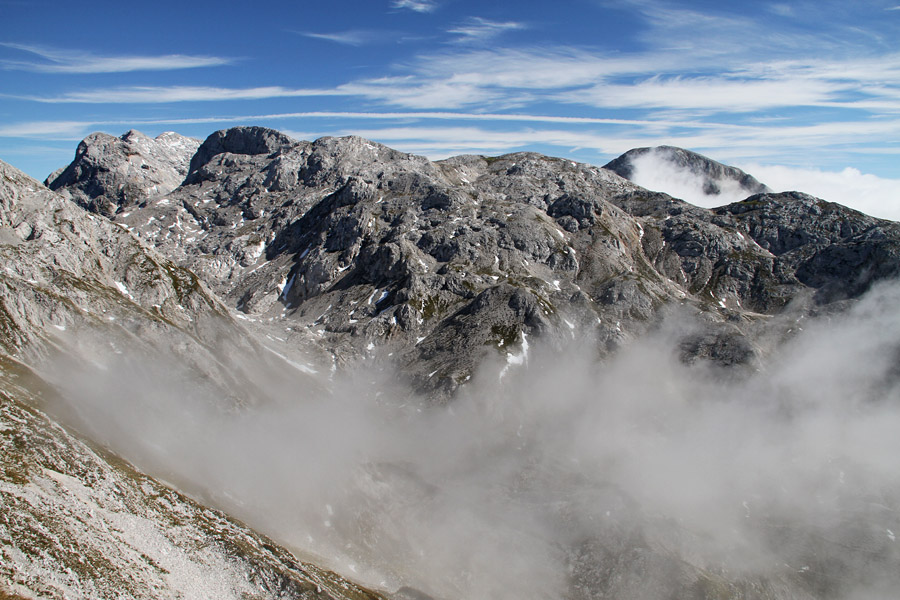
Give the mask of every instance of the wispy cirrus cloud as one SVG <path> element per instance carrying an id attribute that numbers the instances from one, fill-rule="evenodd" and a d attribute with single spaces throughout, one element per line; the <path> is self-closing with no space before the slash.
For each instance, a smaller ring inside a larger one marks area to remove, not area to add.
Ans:
<path id="1" fill-rule="evenodd" d="M 95 124 L 89 121 L 33 121 L 0 126 L 0 137 L 15 138 L 39 138 L 62 139 L 77 139 L 83 136 L 85 130 Z"/>
<path id="2" fill-rule="evenodd" d="M 580 48 L 560 46 L 551 48 L 539 47 L 527 47 L 472 50 L 421 55 L 410 65 L 410 69 L 417 78 L 452 78 L 456 81 L 487 87 L 529 89 L 550 91 L 564 88 L 593 85 L 607 78 L 623 74 L 656 72 L 675 66 L 670 55 L 612 55 L 588 51 Z"/>
<path id="3" fill-rule="evenodd" d="M 333 89 L 295 89 L 278 86 L 269 86 L 250 88 L 230 88 L 195 86 L 132 86 L 128 87 L 106 88 L 66 93 L 58 96 L 42 97 L 38 96 L 16 97 L 44 103 L 74 103 L 109 104 L 193 102 L 235 100 L 251 100 L 273 98 L 347 95 L 346 93 Z"/>
<path id="4" fill-rule="evenodd" d="M 836 95 L 848 87 L 844 84 L 811 79 L 802 86 L 791 80 L 764 80 L 734 79 L 721 77 L 686 78 L 680 77 L 666 78 L 656 77 L 630 84 L 601 84 L 585 89 L 567 92 L 556 97 L 559 101 L 585 104 L 598 107 L 615 108 L 657 108 L 661 109 L 721 112 L 750 112 L 779 107 L 811 106 L 834 102 Z"/>
<path id="5" fill-rule="evenodd" d="M 337 90 L 346 94 L 360 96 L 388 104 L 413 109 L 427 109 L 431 108 L 450 109 L 476 105 L 487 106 L 501 99 L 502 94 L 489 88 L 451 79 L 434 78 L 422 79 L 411 77 L 388 77 L 384 78 L 363 80 L 338 86 Z"/>
<path id="6" fill-rule="evenodd" d="M 703 121 L 616 119 L 566 117 L 547 115 L 446 112 L 357 112 L 317 111 L 162 119 L 128 119 L 85 121 L 44 121 L 15 124 L 0 128 L 0 137 L 33 137 L 76 134 L 92 127 L 105 127 L 215 123 L 274 122 L 289 120 L 331 119 L 368 121 L 481 121 L 494 126 L 499 123 L 532 123 L 536 127 L 496 132 L 486 128 L 451 127 L 437 128 L 415 125 L 374 130 L 354 130 L 361 134 L 373 133 L 373 138 L 397 140 L 433 138 L 437 141 L 478 145 L 477 140 L 502 140 L 510 147 L 532 143 L 540 143 L 564 148 L 585 147 L 618 154 L 635 146 L 673 144 L 702 151 L 711 151 L 716 157 L 765 156 L 783 150 L 787 140 L 798 150 L 821 148 L 826 142 L 838 144 L 867 139 L 895 140 L 900 134 L 900 119 L 872 121 L 866 120 L 787 126 L 782 124 L 750 125 Z M 572 126 L 573 130 L 538 128 L 541 123 Z M 880 150 L 886 152 L 891 149 L 884 145 Z"/>
<path id="7" fill-rule="evenodd" d="M 0 69 L 9 70 L 18 70 L 47 73 L 85 74 L 92 73 L 119 73 L 137 71 L 162 71 L 226 65 L 232 63 L 234 59 L 212 56 L 169 54 L 171 55 L 139 56 L 134 55 L 104 56 L 77 50 L 66 50 L 41 46 L 7 43 L 0 43 L 2 46 L 27 53 L 42 60 L 0 60 Z"/>
<path id="8" fill-rule="evenodd" d="M 789 4 L 781 3 L 774 3 L 767 6 L 768 11 L 779 16 L 786 17 L 791 17 L 795 15 L 795 8 Z"/>
<path id="9" fill-rule="evenodd" d="M 528 28 L 525 24 L 513 21 L 500 22 L 494 21 L 479 17 L 469 17 L 464 23 L 447 30 L 450 33 L 459 36 L 453 41 L 461 43 L 481 42 L 491 39 L 507 31 L 520 30 Z"/>
<path id="10" fill-rule="evenodd" d="M 783 107 L 822 107 L 870 110 L 900 109 L 900 56 L 825 60 L 820 58 L 747 62 L 711 70 L 702 75 L 683 69 L 678 53 L 636 53 L 629 55 L 609 55 L 572 48 L 518 48 L 440 53 L 422 56 L 404 67 L 408 74 L 377 79 L 360 80 L 339 86 L 339 90 L 395 106 L 418 109 L 442 109 L 468 106 L 491 109 L 521 107 L 543 101 L 611 109 L 688 111 L 699 116 L 723 113 L 753 113 Z"/>
<path id="11" fill-rule="evenodd" d="M 394 8 L 403 9 L 408 9 L 416 12 L 425 13 L 432 12 L 437 9 L 438 5 L 436 1 L 432 0 L 393 0 L 392 5 Z"/>
<path id="12" fill-rule="evenodd" d="M 133 123 L 140 124 L 183 124 L 214 123 L 230 121 L 251 121 L 297 119 L 329 119 L 425 121 L 438 120 L 531 123 L 550 123 L 564 125 L 605 125 L 638 126 L 659 129 L 668 127 L 686 129 L 701 129 L 711 127 L 710 123 L 701 121 L 645 119 L 625 119 L 594 117 L 578 117 L 538 114 L 508 113 L 479 113 L 444 111 L 398 111 L 394 112 L 332 111 L 306 111 L 302 112 L 290 112 L 183 118 L 179 117 L 169 119 L 159 118 L 147 119 L 103 120 L 78 122 L 86 125 L 112 125 Z M 747 129 L 746 126 L 718 123 L 716 127 L 726 130 L 738 131 Z"/>
<path id="13" fill-rule="evenodd" d="M 366 30 L 350 30 L 346 31 L 327 33 L 299 31 L 299 34 L 306 37 L 328 41 L 351 46 L 359 46 L 380 41 L 385 37 L 385 34 Z"/>

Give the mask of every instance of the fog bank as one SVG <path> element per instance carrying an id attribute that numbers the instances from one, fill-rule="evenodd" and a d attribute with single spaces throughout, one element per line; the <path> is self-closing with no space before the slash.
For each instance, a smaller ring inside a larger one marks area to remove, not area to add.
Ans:
<path id="1" fill-rule="evenodd" d="M 900 454 L 900 285 L 877 287 L 844 315 L 801 324 L 804 329 L 772 352 L 758 371 L 729 378 L 705 365 L 686 366 L 678 361 L 678 340 L 693 323 L 681 315 L 601 364 L 596 361 L 589 336 L 556 349 L 532 340 L 527 362 L 500 375 L 501 364 L 487 364 L 453 403 L 441 408 L 412 397 L 391 373 L 372 362 L 320 383 L 331 391 L 319 393 L 303 379 L 265 389 L 244 407 L 223 406 L 213 386 L 203 386 L 177 365 L 118 355 L 96 357 L 106 368 L 93 373 L 58 365 L 55 373 L 84 429 L 142 468 L 219 505 L 293 549 L 323 558 L 327 565 L 352 578 L 390 590 L 407 585 L 444 598 L 668 597 L 686 576 L 775 583 L 808 591 L 809 597 L 878 598 L 900 583 L 900 473 L 895 462 Z"/>

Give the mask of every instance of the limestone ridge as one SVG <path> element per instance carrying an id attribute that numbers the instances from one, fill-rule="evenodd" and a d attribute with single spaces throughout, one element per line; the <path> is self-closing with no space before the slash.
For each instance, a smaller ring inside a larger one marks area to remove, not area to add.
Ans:
<path id="1" fill-rule="evenodd" d="M 74 161 L 65 168 L 50 175 L 44 183 L 51 189 L 69 195 L 77 204 L 108 217 L 154 196 L 170 192 L 182 182 L 187 172 L 188 164 L 199 145 L 199 141 L 169 131 L 152 138 L 132 129 L 119 138 L 102 133 L 93 133 L 79 144 Z"/>
<path id="2" fill-rule="evenodd" d="M 632 149 L 603 166 L 627 179 L 632 179 L 634 172 L 634 162 L 642 157 L 653 156 L 679 170 L 686 171 L 702 178 L 702 190 L 706 195 L 715 196 L 720 194 L 722 183 L 735 183 L 749 195 L 771 191 L 768 187 L 740 169 L 720 163 L 697 153 L 680 148 L 668 146 L 657 146 Z"/>
<path id="3" fill-rule="evenodd" d="M 367 355 L 389 355 L 421 389 L 447 398 L 485 358 L 516 360 L 533 334 L 565 342 L 575 329 L 594 332 L 601 352 L 611 351 L 652 324 L 669 306 L 685 306 L 697 312 L 716 332 L 686 340 L 686 359 L 705 357 L 728 364 L 752 362 L 758 350 L 754 341 L 756 323 L 794 301 L 811 296 L 818 307 L 858 296 L 874 281 L 897 274 L 899 226 L 801 194 L 758 193 L 741 202 L 712 211 L 637 186 L 609 170 L 526 152 L 491 158 L 465 155 L 434 163 L 354 136 L 302 142 L 262 127 L 240 127 L 214 133 L 198 148 L 182 186 L 111 217 L 177 263 L 196 272 L 225 302 L 259 323 L 273 318 L 290 325 L 288 345 L 311 345 L 340 364 Z M 733 178 L 754 193 L 767 189 L 751 176 L 691 152 L 668 147 L 671 158 L 716 179 Z M 609 165 L 628 165 L 625 154 Z"/>

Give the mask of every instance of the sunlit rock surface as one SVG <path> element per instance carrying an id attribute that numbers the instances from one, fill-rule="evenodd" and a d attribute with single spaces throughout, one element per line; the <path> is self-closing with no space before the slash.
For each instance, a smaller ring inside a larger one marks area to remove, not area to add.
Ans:
<path id="1" fill-rule="evenodd" d="M 178 186 L 184 180 L 190 160 L 199 146 L 199 141 L 169 131 L 152 139 L 134 129 L 117 138 L 103 133 L 94 133 L 79 144 L 75 158 L 70 165 L 50 175 L 45 182 L 47 186 L 68 196 L 78 204 L 106 216 L 111 216 L 152 197 L 167 193 Z"/>

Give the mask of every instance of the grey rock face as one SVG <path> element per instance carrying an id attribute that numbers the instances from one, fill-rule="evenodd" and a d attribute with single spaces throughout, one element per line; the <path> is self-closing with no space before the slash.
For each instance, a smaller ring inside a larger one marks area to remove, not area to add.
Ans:
<path id="1" fill-rule="evenodd" d="M 717 215 L 733 215 L 759 245 L 773 253 L 778 271 L 793 272 L 797 280 L 815 290 L 816 298 L 822 304 L 859 296 L 867 290 L 873 282 L 898 276 L 900 270 L 900 224 L 867 216 L 838 204 L 827 202 L 799 192 L 789 192 L 780 194 L 761 194 L 716 210 Z"/>
<path id="2" fill-rule="evenodd" d="M 294 140 L 279 132 L 261 127 L 239 127 L 214 133 L 203 142 L 191 159 L 188 178 L 184 183 L 189 184 L 203 180 L 205 174 L 200 172 L 214 157 L 224 154 L 247 155 L 270 155 L 282 149 L 286 149 L 296 144 Z"/>
<path id="3" fill-rule="evenodd" d="M 703 183 L 702 188 L 704 193 L 710 196 L 715 196 L 721 193 L 721 187 L 724 182 L 735 182 L 749 195 L 770 191 L 767 186 L 759 182 L 755 178 L 741 170 L 712 160 L 700 154 L 680 148 L 667 146 L 632 149 L 603 166 L 630 180 L 634 176 L 634 160 L 652 155 L 678 169 L 686 171 L 702 178 Z"/>
<path id="4" fill-rule="evenodd" d="M 224 404 L 242 402 L 242 387 L 233 382 L 249 375 L 264 362 L 249 367 L 247 356 L 266 355 L 197 276 L 143 244 L 122 227 L 102 217 L 91 214 L 8 165 L 0 161 L 0 255 L 5 266 L 0 272 L 0 320 L 2 324 L 1 346 L 7 354 L 36 368 L 46 359 L 60 352 L 84 357 L 87 362 L 103 353 L 129 347 L 138 355 L 179 358 L 220 387 Z M 275 370 L 285 367 L 280 360 Z"/>
<path id="5" fill-rule="evenodd" d="M 47 186 L 66 195 L 80 205 L 108 217 L 154 196 L 167 193 L 179 185 L 187 173 L 188 163 L 198 148 L 199 141 L 169 131 L 152 139 L 134 129 L 117 138 L 103 133 L 92 134 L 79 144 L 74 161 L 67 167 L 50 175 L 45 182 Z"/>
<path id="6" fill-rule="evenodd" d="M 20 333 L 21 344 L 8 348 L 12 351 L 25 349 L 27 342 L 38 342 L 41 332 L 53 324 L 64 328 L 80 319 L 101 319 L 104 311 L 126 312 L 146 306 L 155 308 L 158 315 L 175 325 L 195 330 L 208 318 L 227 318 L 227 313 L 209 293 L 195 276 L 142 245 L 119 226 L 90 214 L 4 163 L 0 163 L 0 225 L 7 243 L 0 246 L 7 266 L 2 274 L 2 282 L 9 293 L 4 304 L 10 326 Z M 72 293 L 66 302 L 52 308 L 37 298 L 42 294 L 52 294 L 54 288 L 66 281 L 72 283 Z M 26 295 L 34 297 L 32 302 L 20 301 Z"/>

